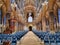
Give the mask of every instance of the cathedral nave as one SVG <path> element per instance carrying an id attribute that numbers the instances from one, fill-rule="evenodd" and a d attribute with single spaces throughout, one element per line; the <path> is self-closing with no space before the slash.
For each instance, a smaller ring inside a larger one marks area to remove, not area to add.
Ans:
<path id="1" fill-rule="evenodd" d="M 60 0 L 0 0 L 0 45 L 60 45 Z"/>

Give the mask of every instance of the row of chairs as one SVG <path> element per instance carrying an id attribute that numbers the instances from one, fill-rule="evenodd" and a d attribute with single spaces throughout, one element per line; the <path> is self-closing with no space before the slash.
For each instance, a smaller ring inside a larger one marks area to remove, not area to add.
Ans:
<path id="1" fill-rule="evenodd" d="M 28 31 L 26 30 L 24 31 L 20 31 L 13 34 L 0 34 L 0 44 L 3 44 L 3 42 L 7 41 L 11 42 L 11 45 L 16 44 L 18 40 L 19 41 Z"/>
<path id="2" fill-rule="evenodd" d="M 20 32 L 16 32 L 16 33 L 12 35 L 18 39 L 16 40 L 20 40 L 22 36 L 23 37 L 28 31 L 18 31 Z"/>
<path id="3" fill-rule="evenodd" d="M 52 34 L 53 33 L 47 32 L 40 31 L 34 30 L 32 30 L 38 37 L 46 43 L 51 43 L 55 42 L 56 43 L 60 43 L 60 32 L 56 32 Z"/>

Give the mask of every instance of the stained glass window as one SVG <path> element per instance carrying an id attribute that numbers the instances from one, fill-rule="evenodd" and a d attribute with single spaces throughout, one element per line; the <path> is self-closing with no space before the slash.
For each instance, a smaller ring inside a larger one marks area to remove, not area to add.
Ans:
<path id="1" fill-rule="evenodd" d="M 16 1 L 14 0 L 10 0 L 11 3 L 14 3 Z"/>
<path id="2" fill-rule="evenodd" d="M 32 22 L 33 20 L 33 19 L 31 15 L 31 13 L 29 13 L 28 22 Z"/>
<path id="3" fill-rule="evenodd" d="M 4 18 L 4 26 L 6 23 L 6 15 Z"/>
<path id="4" fill-rule="evenodd" d="M 58 9 L 58 21 L 60 24 L 60 9 Z"/>

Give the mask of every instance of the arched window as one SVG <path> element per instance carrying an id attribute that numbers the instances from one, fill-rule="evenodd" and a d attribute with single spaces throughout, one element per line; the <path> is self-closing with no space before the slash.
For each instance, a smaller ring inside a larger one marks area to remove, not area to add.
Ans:
<path id="1" fill-rule="evenodd" d="M 6 15 L 4 18 L 3 24 L 5 25 L 6 23 Z"/>
<path id="2" fill-rule="evenodd" d="M 14 0 L 10 0 L 11 3 L 14 3 L 16 1 Z"/>
<path id="3" fill-rule="evenodd" d="M 31 15 L 33 14 L 29 13 L 28 20 L 28 22 L 33 22 L 33 17 Z"/>

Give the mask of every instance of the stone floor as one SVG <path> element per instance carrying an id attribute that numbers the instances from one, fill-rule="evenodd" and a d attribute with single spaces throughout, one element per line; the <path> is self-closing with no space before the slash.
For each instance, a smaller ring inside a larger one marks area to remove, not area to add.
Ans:
<path id="1" fill-rule="evenodd" d="M 18 45 L 41 45 L 41 40 L 31 31 L 29 31 L 17 44 Z"/>

